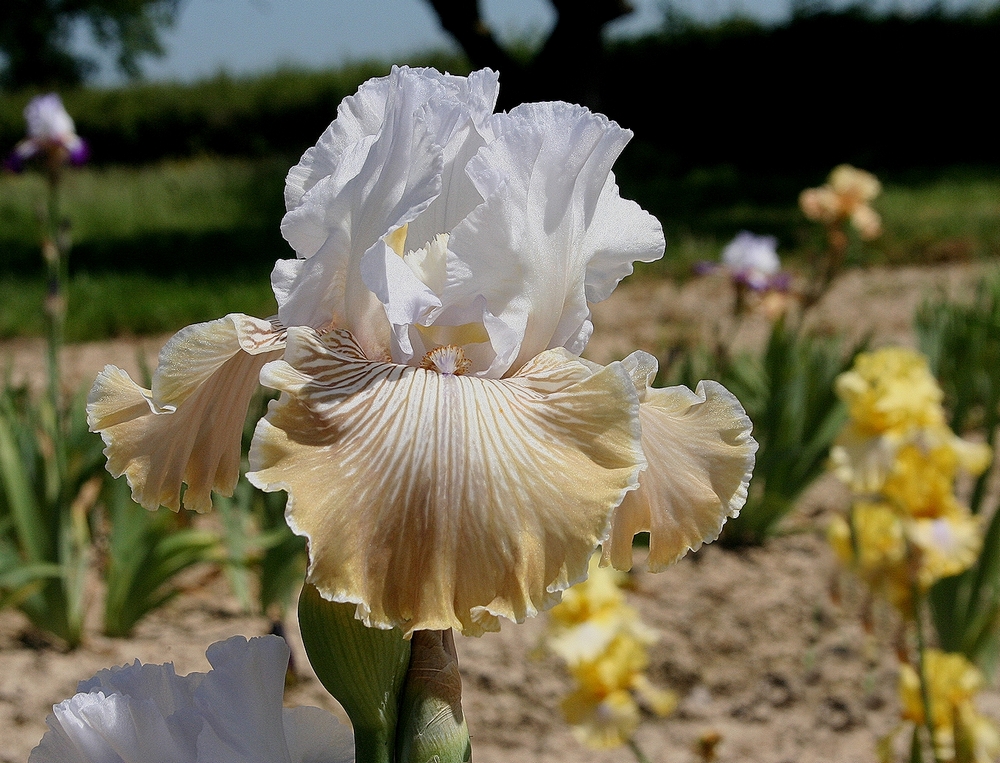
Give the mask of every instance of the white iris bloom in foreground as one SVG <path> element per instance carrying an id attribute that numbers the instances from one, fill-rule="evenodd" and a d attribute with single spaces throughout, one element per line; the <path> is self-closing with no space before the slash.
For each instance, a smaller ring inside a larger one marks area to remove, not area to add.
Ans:
<path id="1" fill-rule="evenodd" d="M 133 761 L 156 761 L 160 763 L 354 763 L 353 735 L 330 712 L 313 707 L 283 708 L 282 702 L 289 651 L 283 639 L 272 635 L 248 640 L 238 636 L 213 644 L 206 653 L 212 668 L 209 672 L 176 676 L 172 664 L 150 665 L 135 664 L 102 670 L 89 680 L 80 683 L 77 695 L 54 706 L 47 722 L 49 729 L 30 755 L 28 763 L 121 763 Z"/>
<path id="2" fill-rule="evenodd" d="M 499 78 L 488 69 L 462 77 L 396 67 L 389 76 L 369 81 L 339 106 L 337 119 L 287 176 L 282 231 L 298 258 L 278 261 L 271 276 L 279 314 L 267 322 L 239 314 L 181 330 L 163 349 L 151 390 L 142 389 L 117 368 L 107 367 L 95 383 L 88 408 L 92 428 L 103 433 L 111 473 L 127 475 L 137 502 L 179 508 L 182 482 L 186 507 L 209 509 L 212 489 L 228 494 L 238 479 L 240 434 L 248 400 L 258 381 L 282 393 L 254 432 L 249 480 L 266 491 L 288 491 L 287 520 L 294 531 L 309 538 L 309 579 L 328 600 L 356 603 L 358 616 L 369 626 L 461 630 L 468 635 L 499 627 L 498 615 L 519 621 L 558 601 L 559 592 L 585 577 L 589 556 L 599 543 L 614 566 L 630 567 L 632 535 L 651 529 L 650 567 L 659 568 L 714 537 L 744 503 L 756 445 L 739 401 L 714 381 L 687 388 L 650 389 L 657 361 L 643 352 L 603 368 L 579 358 L 592 332 L 590 304 L 606 299 L 635 262 L 662 257 L 664 238 L 657 220 L 620 195 L 610 168 L 632 134 L 602 116 L 566 103 L 528 104 L 494 115 Z"/>

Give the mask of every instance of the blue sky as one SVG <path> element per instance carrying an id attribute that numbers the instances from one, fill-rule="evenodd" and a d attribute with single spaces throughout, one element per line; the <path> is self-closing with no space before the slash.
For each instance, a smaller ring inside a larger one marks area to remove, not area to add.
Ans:
<path id="1" fill-rule="evenodd" d="M 439 28 L 436 18 L 425 0 L 183 0 L 177 24 L 162 37 L 168 52 L 163 59 L 148 59 L 143 67 L 148 79 L 188 81 L 212 75 L 223 70 L 235 75 L 272 70 L 283 63 L 318 68 L 366 58 L 393 60 L 412 52 L 452 46 L 450 38 Z M 479 0 L 488 22 L 501 38 L 541 36 L 552 26 L 555 17 L 547 0 Z M 707 21 L 735 12 L 753 15 L 765 21 L 778 21 L 787 16 L 792 0 L 674 0 L 672 6 Z M 637 11 L 610 27 L 612 35 L 629 35 L 655 28 L 662 17 L 663 0 L 631 0 Z M 916 10 L 928 6 L 932 0 L 872 0 L 877 7 Z M 105 57 L 96 56 L 103 63 L 99 83 L 115 84 L 119 81 Z M 85 32 L 77 35 L 77 47 L 91 55 L 97 50 Z M 945 8 L 966 7 L 984 0 L 945 0 Z M 851 0 L 832 0 L 831 6 L 850 5 Z"/>

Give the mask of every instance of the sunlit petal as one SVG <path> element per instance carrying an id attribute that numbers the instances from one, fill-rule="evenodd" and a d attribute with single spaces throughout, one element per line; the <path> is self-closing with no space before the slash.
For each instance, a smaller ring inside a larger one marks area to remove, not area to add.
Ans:
<path id="1" fill-rule="evenodd" d="M 288 644 L 274 635 L 254 638 L 235 637 L 212 645 L 206 654 L 213 667 L 209 672 L 176 676 L 172 664 L 133 664 L 103 670 L 79 686 L 79 694 L 55 706 L 47 721 L 49 729 L 29 757 L 30 763 L 323 763 L 349 763 L 354 760 L 353 734 L 328 712 L 312 707 L 283 708 L 284 683 L 289 656 Z"/>
<path id="2" fill-rule="evenodd" d="M 152 702 L 119 694 L 95 692 L 86 694 L 81 693 L 54 706 L 52 715 L 47 718 L 48 731 L 29 756 L 29 763 L 115 763 L 122 761 L 157 760 L 166 763 L 186 763 L 194 758 L 194 740 L 177 738 Z"/>
<path id="3" fill-rule="evenodd" d="M 369 625 L 410 630 L 458 628 L 469 634 L 496 626 L 496 615 L 519 621 L 554 602 L 556 593 L 584 576 L 591 551 L 607 532 L 609 513 L 636 484 L 641 460 L 635 386 L 620 363 L 595 372 L 562 350 L 545 352 L 506 381 L 447 375 L 430 370 L 367 360 L 347 331 L 321 336 L 304 329 L 290 329 L 285 359 L 263 369 L 261 382 L 284 392 L 258 427 L 251 450 L 251 482 L 266 490 L 289 491 L 288 523 L 311 541 L 309 579 L 328 599 L 358 603 L 358 615 Z"/>
<path id="4" fill-rule="evenodd" d="M 545 349 L 562 346 L 578 355 L 591 332 L 589 303 L 603 300 L 632 268 L 633 260 L 648 261 L 661 257 L 664 245 L 662 230 L 656 219 L 619 195 L 610 169 L 632 134 L 602 116 L 565 103 L 526 104 L 495 118 L 494 126 L 500 137 L 478 152 L 467 169 L 485 201 L 453 229 L 448 247 L 456 259 L 450 263 L 449 283 L 441 295 L 446 305 L 466 305 L 484 295 L 488 311 L 505 324 L 520 341 L 512 347 L 493 345 L 500 363 L 489 374 L 496 377 L 517 368 Z"/>
<path id="5" fill-rule="evenodd" d="M 150 510 L 162 505 L 179 510 L 182 483 L 188 483 L 183 502 L 185 507 L 203 512 L 211 507 L 211 490 L 230 496 L 238 479 L 242 430 L 251 396 L 256 389 L 259 370 L 268 361 L 280 356 L 284 335 L 268 322 L 235 313 L 222 319 L 185 328 L 164 345 L 150 391 L 139 386 L 121 369 L 108 365 L 98 377 L 88 399 L 88 424 L 104 438 L 109 471 L 116 477 L 126 474 L 135 500 Z"/>
<path id="6" fill-rule="evenodd" d="M 282 323 L 323 329 L 335 326 L 351 330 L 368 353 L 388 354 L 389 329 L 379 303 L 361 280 L 360 262 L 366 251 L 406 225 L 406 250 L 424 246 L 433 234 L 444 233 L 464 216 L 482 200 L 464 173 L 464 164 L 486 141 L 480 130 L 488 131 L 488 120 L 497 95 L 497 73 L 485 70 L 467 78 L 440 74 L 431 70 L 394 68 L 390 76 L 367 83 L 358 94 L 343 103 L 337 118 L 318 143 L 287 176 L 286 213 L 280 228 L 303 262 L 287 261 L 277 265 L 272 280 Z"/>
<path id="7" fill-rule="evenodd" d="M 873 436 L 860 429 L 851 422 L 840 433 L 830 451 L 830 466 L 838 478 L 850 487 L 853 492 L 860 495 L 874 495 L 880 492 L 894 467 L 896 456 L 901 446 L 905 444 L 910 435 L 890 433 L 879 436 Z"/>
<path id="8" fill-rule="evenodd" d="M 694 392 L 683 386 L 656 389 L 649 387 L 656 370 L 655 360 L 646 353 L 635 353 L 624 362 L 633 372 L 641 399 L 639 414 L 642 432 L 642 447 L 649 466 L 640 476 L 640 489 L 628 495 L 613 515 L 611 536 L 605 546 L 605 559 L 621 570 L 632 567 L 632 538 L 637 532 L 650 531 L 649 570 L 658 572 L 688 552 L 717 538 L 727 518 L 736 517 L 745 502 L 758 444 L 751 436 L 752 424 L 737 399 L 720 384 L 703 380 Z"/>

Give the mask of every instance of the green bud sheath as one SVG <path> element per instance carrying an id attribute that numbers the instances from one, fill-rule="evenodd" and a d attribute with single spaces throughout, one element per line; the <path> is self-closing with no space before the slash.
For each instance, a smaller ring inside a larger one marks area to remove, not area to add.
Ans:
<path id="1" fill-rule="evenodd" d="M 356 763 L 394 763 L 393 751 L 396 735 L 397 709 L 410 658 L 410 642 L 404 639 L 399 630 L 382 630 L 366 627 L 354 616 L 356 605 L 326 601 L 313 585 L 305 583 L 299 598 L 299 624 L 306 652 L 312 666 L 323 685 L 341 704 L 351 719 L 355 734 Z"/>
<path id="2" fill-rule="evenodd" d="M 397 735 L 398 763 L 464 763 L 471 760 L 471 744 L 468 729 L 461 706 L 462 689 L 453 632 L 449 631 L 414 631 L 411 642 L 411 659 L 400 708 L 400 720 Z"/>

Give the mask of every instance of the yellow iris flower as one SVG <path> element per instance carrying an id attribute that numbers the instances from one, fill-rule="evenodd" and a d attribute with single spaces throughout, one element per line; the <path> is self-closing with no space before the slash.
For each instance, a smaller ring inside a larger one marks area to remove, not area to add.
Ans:
<path id="1" fill-rule="evenodd" d="M 1000 754 L 1000 734 L 995 726 L 978 712 L 974 703 L 975 695 L 985 686 L 981 672 L 961 654 L 944 652 L 929 648 L 923 657 L 937 756 L 940 760 L 961 763 L 993 763 Z M 901 666 L 899 687 L 903 718 L 919 725 L 925 724 L 925 710 L 917 671 L 907 663 Z"/>
<path id="2" fill-rule="evenodd" d="M 565 661 L 576 686 L 561 702 L 563 713 L 581 742 L 591 747 L 603 749 L 619 746 L 629 741 L 640 723 L 641 715 L 637 698 L 654 713 L 664 716 L 672 712 L 678 702 L 673 692 L 655 687 L 644 674 L 649 664 L 648 647 L 657 640 L 657 634 L 641 622 L 638 612 L 627 604 L 621 587 L 626 577 L 611 568 L 598 566 L 597 554 L 591 561 L 589 579 L 565 592 L 563 601 L 552 610 L 547 642 L 550 649 Z"/>

